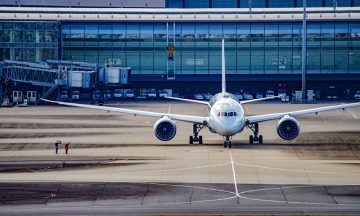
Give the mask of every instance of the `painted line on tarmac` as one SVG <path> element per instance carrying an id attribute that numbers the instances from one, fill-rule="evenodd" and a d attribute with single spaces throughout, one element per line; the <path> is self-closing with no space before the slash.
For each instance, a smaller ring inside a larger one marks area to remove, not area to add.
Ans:
<path id="1" fill-rule="evenodd" d="M 359 117 L 350 109 L 348 109 L 348 110 L 355 119 L 359 119 Z"/>
<path id="2" fill-rule="evenodd" d="M 200 169 L 213 167 L 224 166 L 231 164 L 229 161 L 228 163 L 218 164 L 209 165 L 203 166 L 193 167 L 181 168 L 167 169 L 153 170 L 149 170 L 141 171 L 143 170 L 135 171 L 114 172 L 114 174 L 121 173 L 139 173 L 156 172 L 162 172 L 179 171 L 185 170 Z"/>
<path id="3" fill-rule="evenodd" d="M 210 202 L 223 201 L 237 198 L 239 196 L 230 196 L 232 197 L 228 197 L 216 199 L 202 200 L 187 202 L 178 202 L 160 203 L 153 203 L 138 205 L 130 205 L 118 206 L 122 208 L 136 207 L 136 208 L 144 206 L 154 206 L 171 205 L 177 205 L 186 204 L 203 203 Z M 105 207 L 110 206 L 114 206 L 112 205 L 95 205 L 92 207 L 97 208 Z"/>
<path id="4" fill-rule="evenodd" d="M 236 176 L 234 165 L 234 163 L 231 150 L 228 152 L 230 152 L 230 156 L 232 168 L 233 177 L 234 181 L 235 190 L 236 196 L 239 196 L 237 185 Z"/>
<path id="5" fill-rule="evenodd" d="M 166 113 L 170 114 L 171 112 L 171 104 L 169 104 L 168 107 L 168 112 Z"/>
<path id="6" fill-rule="evenodd" d="M 234 162 L 235 165 L 241 166 L 252 167 L 264 169 L 278 170 L 281 171 L 299 172 L 311 173 L 328 174 L 339 174 L 356 175 L 360 175 L 360 173 L 355 173 L 341 172 L 337 172 L 319 171 L 307 170 L 303 169 L 303 170 L 296 169 L 278 168 L 273 167 L 261 166 L 257 165 L 249 164 Z"/>
<path id="7" fill-rule="evenodd" d="M 293 204 L 297 204 L 316 205 L 346 205 L 344 206 L 351 205 L 359 205 L 356 203 L 327 203 L 307 202 L 303 202 L 291 201 L 273 200 L 256 198 L 252 198 L 244 196 L 241 195 L 243 194 L 247 194 L 255 192 L 273 190 L 291 189 L 296 188 L 314 188 L 323 187 L 320 185 L 314 185 L 310 186 L 291 186 L 285 187 L 267 188 L 257 189 L 245 191 L 240 192 L 239 197 L 240 198 L 248 200 L 266 202 L 276 203 Z"/>
<path id="8" fill-rule="evenodd" d="M 247 105 L 245 104 L 242 106 L 245 108 L 245 112 L 248 116 L 252 115 L 250 113 L 250 111 Z"/>
<path id="9" fill-rule="evenodd" d="M 197 189 L 208 190 L 220 192 L 228 193 L 236 195 L 233 191 L 223 190 L 222 189 L 210 188 L 198 186 L 184 185 L 172 184 L 160 183 L 152 182 L 154 183 L 149 182 L 151 183 L 140 183 L 143 184 L 160 185 L 163 186 L 180 187 L 187 188 L 193 188 Z"/>

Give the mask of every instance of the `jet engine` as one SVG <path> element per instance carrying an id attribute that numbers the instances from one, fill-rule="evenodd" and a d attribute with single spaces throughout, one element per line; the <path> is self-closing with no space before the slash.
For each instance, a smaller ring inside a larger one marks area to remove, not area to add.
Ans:
<path id="1" fill-rule="evenodd" d="M 290 116 L 286 115 L 278 122 L 277 128 L 277 132 L 280 137 L 285 140 L 292 140 L 296 138 L 299 135 L 300 131 L 300 125 L 298 121 L 294 118 Z"/>
<path id="2" fill-rule="evenodd" d="M 176 127 L 175 122 L 174 122 L 170 119 L 167 117 L 163 117 L 157 121 L 154 125 L 154 133 L 157 138 L 162 141 L 168 141 L 172 139 L 173 139 L 176 134 Z"/>

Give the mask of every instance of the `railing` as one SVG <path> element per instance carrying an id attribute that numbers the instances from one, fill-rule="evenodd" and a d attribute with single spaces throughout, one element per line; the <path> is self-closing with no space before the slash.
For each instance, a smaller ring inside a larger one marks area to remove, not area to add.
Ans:
<path id="1" fill-rule="evenodd" d="M 5 61 L 3 64 L 2 75 L 6 81 L 7 80 L 28 83 L 38 86 L 50 87 L 54 85 L 55 81 L 56 80 L 61 78 L 59 69 L 52 69 L 42 65 L 32 63 L 28 63 L 13 61 Z"/>

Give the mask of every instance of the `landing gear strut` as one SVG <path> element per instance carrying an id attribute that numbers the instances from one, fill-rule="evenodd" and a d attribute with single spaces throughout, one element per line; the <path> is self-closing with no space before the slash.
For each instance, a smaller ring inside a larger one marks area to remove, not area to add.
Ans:
<path id="1" fill-rule="evenodd" d="M 259 135 L 259 128 L 258 123 L 254 123 L 256 124 L 249 125 L 248 128 L 252 130 L 254 134 L 255 135 L 250 135 L 249 139 L 249 143 L 251 144 L 256 143 L 262 144 L 263 142 L 263 136 L 261 135 Z"/>
<path id="2" fill-rule="evenodd" d="M 198 136 L 198 134 L 205 126 L 206 125 L 193 124 L 193 136 L 190 136 L 189 139 L 189 144 L 195 144 L 193 143 L 203 144 L 203 141 L 202 136 Z"/>
<path id="3" fill-rule="evenodd" d="M 232 144 L 229 136 L 226 136 L 225 139 L 224 144 L 224 148 L 228 148 L 227 147 L 231 148 L 232 146 Z"/>

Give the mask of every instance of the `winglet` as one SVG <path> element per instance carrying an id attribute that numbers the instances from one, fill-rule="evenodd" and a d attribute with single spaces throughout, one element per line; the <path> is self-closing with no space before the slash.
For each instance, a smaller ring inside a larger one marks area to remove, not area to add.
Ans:
<path id="1" fill-rule="evenodd" d="M 226 91 L 226 86 L 225 71 L 225 54 L 224 41 L 224 37 L 222 40 L 222 93 L 225 93 Z"/>

